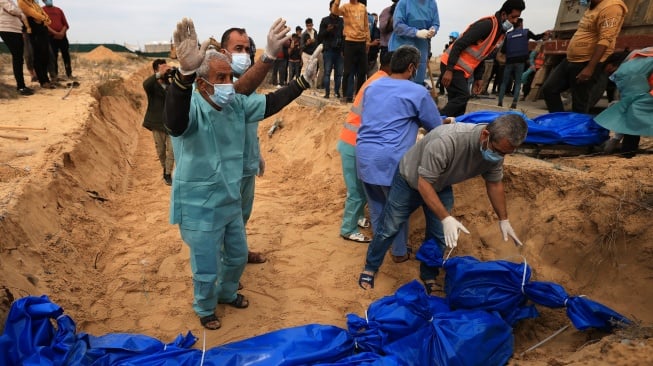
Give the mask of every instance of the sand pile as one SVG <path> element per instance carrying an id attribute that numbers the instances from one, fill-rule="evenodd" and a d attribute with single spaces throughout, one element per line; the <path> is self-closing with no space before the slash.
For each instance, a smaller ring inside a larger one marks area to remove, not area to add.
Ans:
<path id="1" fill-rule="evenodd" d="M 80 57 L 86 60 L 95 62 L 110 61 L 118 62 L 121 61 L 126 61 L 127 59 L 125 56 L 115 52 L 104 46 L 100 45 L 91 51 L 87 53 L 81 55 Z"/>

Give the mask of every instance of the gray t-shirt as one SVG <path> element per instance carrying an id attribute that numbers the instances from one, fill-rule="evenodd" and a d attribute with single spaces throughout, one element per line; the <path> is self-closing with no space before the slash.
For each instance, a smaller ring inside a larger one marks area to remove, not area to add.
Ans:
<path id="1" fill-rule="evenodd" d="M 486 181 L 497 182 L 503 178 L 503 161 L 494 163 L 484 160 L 480 151 L 480 135 L 486 124 L 455 123 L 439 126 L 432 130 L 413 146 L 400 161 L 399 171 L 413 189 L 417 189 L 418 175 L 430 183 L 437 192 L 450 185 L 481 175 Z"/>

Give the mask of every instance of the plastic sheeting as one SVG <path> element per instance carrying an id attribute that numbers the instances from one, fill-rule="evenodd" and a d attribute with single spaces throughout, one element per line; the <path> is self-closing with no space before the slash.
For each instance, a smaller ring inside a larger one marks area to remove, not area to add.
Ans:
<path id="1" fill-rule="evenodd" d="M 586 146 L 598 145 L 609 138 L 609 131 L 596 123 L 590 115 L 570 112 L 560 112 L 544 114 L 532 119 L 528 118 L 525 114 L 515 111 L 502 112 L 492 111 L 476 111 L 455 118 L 457 122 L 476 123 L 489 123 L 493 121 L 498 117 L 505 114 L 516 114 L 522 116 L 526 121 L 528 125 L 528 132 L 524 144 L 530 144 Z"/>

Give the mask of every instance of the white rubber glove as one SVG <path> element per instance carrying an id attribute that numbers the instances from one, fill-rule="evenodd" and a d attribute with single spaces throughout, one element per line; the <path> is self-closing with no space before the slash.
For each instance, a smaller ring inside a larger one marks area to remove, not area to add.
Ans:
<path id="1" fill-rule="evenodd" d="M 434 27 L 432 26 L 433 27 L 429 28 L 429 33 L 428 38 L 431 38 L 435 36 L 437 32 L 436 31 Z"/>
<path id="2" fill-rule="evenodd" d="M 284 43 L 290 38 L 290 33 L 289 35 L 290 28 L 286 25 L 286 21 L 279 17 L 272 25 L 269 31 L 267 38 L 267 42 L 265 50 L 265 53 L 267 57 L 272 59 L 276 59 L 276 55 L 281 51 Z"/>
<path id="3" fill-rule="evenodd" d="M 457 220 L 453 216 L 448 216 L 441 221 L 443 228 L 446 246 L 450 248 L 454 248 L 457 246 L 457 242 L 459 235 L 459 230 L 469 234 L 469 231 Z"/>
<path id="4" fill-rule="evenodd" d="M 516 234 L 511 225 L 508 219 L 504 220 L 502 220 L 498 223 L 500 224 L 500 229 L 502 233 L 504 241 L 508 241 L 508 236 L 509 236 L 514 240 L 515 244 L 519 246 L 523 246 L 522 242 L 517 238 Z"/>
<path id="5" fill-rule="evenodd" d="M 321 43 L 314 51 L 309 60 L 302 75 L 307 82 L 312 83 L 315 78 L 316 78 L 318 70 L 318 64 L 319 60 L 322 56 L 323 45 Z"/>
<path id="6" fill-rule="evenodd" d="M 429 35 L 430 34 L 429 30 L 425 29 L 421 29 L 416 32 L 416 37 L 419 38 L 425 39 L 430 38 Z"/>
<path id="7" fill-rule="evenodd" d="M 192 19 L 188 18 L 184 18 L 179 22 L 177 23 L 177 27 L 173 34 L 174 44 L 177 56 L 180 66 L 180 72 L 184 75 L 189 75 L 194 73 L 199 68 L 203 61 L 209 42 L 208 40 L 202 43 L 202 45 L 198 48 L 197 36 Z"/>

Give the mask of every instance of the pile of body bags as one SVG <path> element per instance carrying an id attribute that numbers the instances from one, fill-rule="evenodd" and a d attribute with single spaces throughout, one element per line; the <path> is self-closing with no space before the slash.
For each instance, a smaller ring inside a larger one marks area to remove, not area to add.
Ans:
<path id="1" fill-rule="evenodd" d="M 440 266 L 446 271 L 445 282 L 446 297 L 428 296 L 420 282 L 414 281 L 401 286 L 394 295 L 382 298 L 372 303 L 363 316 L 347 315 L 347 329 L 329 325 L 312 324 L 275 331 L 248 339 L 204 350 L 192 348 L 198 339 L 192 334 L 180 335 L 169 344 L 144 335 L 115 333 L 99 336 L 76 332 L 74 321 L 46 296 L 21 298 L 13 303 L 0 342 L 0 364 L 5 365 L 216 365 L 448 365 L 505 365 L 513 354 L 513 327 L 518 321 L 539 316 L 535 304 L 553 308 L 564 308 L 572 324 L 579 330 L 594 328 L 608 332 L 632 322 L 609 308 L 582 296 L 570 296 L 559 284 L 531 281 L 531 268 L 526 262 L 495 261 L 483 262 L 471 257 L 461 256 L 443 260 L 440 248 L 434 241 L 425 241 L 416 257 L 432 266 Z"/>

